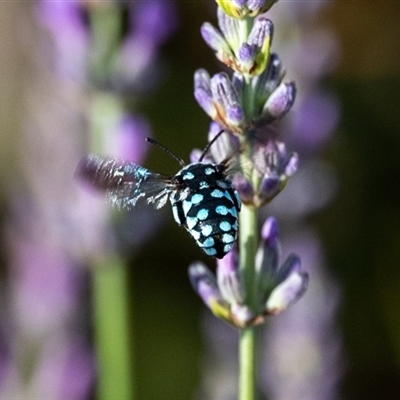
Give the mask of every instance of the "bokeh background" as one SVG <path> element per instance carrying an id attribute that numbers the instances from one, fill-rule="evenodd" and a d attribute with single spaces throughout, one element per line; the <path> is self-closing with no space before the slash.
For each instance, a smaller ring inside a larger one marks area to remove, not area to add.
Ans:
<path id="1" fill-rule="evenodd" d="M 44 382 L 57 382 L 58 388 L 47 391 L 48 399 L 95 398 L 96 375 L 94 363 L 91 283 L 93 254 L 87 255 L 84 248 L 96 248 L 96 239 L 90 238 L 91 220 L 102 213 L 102 199 L 92 198 L 79 201 L 79 209 L 71 205 L 80 194 L 71 195 L 77 184 L 73 177 L 77 161 L 88 150 L 85 111 L 90 98 L 74 84 L 58 83 L 48 68 L 48 33 L 38 19 L 35 2 L 0 2 L 0 220 L 1 232 L 0 255 L 0 395 L 7 400 L 18 392 L 29 399 Z M 328 166 L 331 191 L 322 184 L 322 191 L 330 191 L 325 202 L 302 216 L 323 248 L 325 291 L 319 317 L 328 328 L 320 338 L 320 347 L 331 345 L 328 335 L 334 335 L 335 348 L 323 357 L 323 364 L 329 364 L 326 392 L 304 398 L 377 399 L 400 399 L 400 101 L 400 57 L 398 45 L 400 37 L 400 3 L 395 1 L 352 1 L 336 0 L 327 2 L 311 20 L 312 29 L 328 27 L 335 36 L 335 49 L 327 63 L 333 66 L 317 82 L 334 97 L 340 113 L 340 119 L 334 130 L 318 149 L 319 165 Z M 130 214 L 122 229 L 123 255 L 129 262 L 128 281 L 130 309 L 130 340 L 135 368 L 134 386 L 139 399 L 230 398 L 214 395 L 204 384 L 205 376 L 213 372 L 213 352 L 230 351 L 223 338 L 212 342 L 225 327 L 212 327 L 207 310 L 192 290 L 187 278 L 187 267 L 196 258 L 212 266 L 182 229 L 178 229 L 168 209 L 158 212 L 149 211 L 144 222 Z M 157 73 L 149 91 L 138 91 L 125 104 L 148 121 L 153 137 L 187 160 L 191 149 L 204 146 L 209 121 L 193 99 L 193 72 L 201 66 L 214 73 L 221 68 L 201 39 L 199 29 L 202 21 L 216 21 L 214 2 L 181 0 L 174 3 L 174 27 L 158 48 Z M 141 161 L 152 170 L 174 174 L 177 167 L 173 159 L 156 149 L 147 149 L 149 155 Z M 293 382 L 293 374 L 268 383 L 271 398 L 283 398 L 272 385 Z M 227 357 L 227 372 L 219 374 L 218 383 L 223 388 L 223 378 L 229 382 L 233 358 Z M 135 237 L 136 222 L 150 227 L 139 242 Z M 272 16 L 278 41 L 286 34 Z M 283 234 L 292 230 L 290 217 L 283 218 Z M 54 224 L 71 229 L 65 232 L 48 228 Z M 313 266 L 302 263 L 313 281 Z M 291 2 L 282 1 L 273 7 L 290 7 Z M 285 201 L 289 216 L 294 205 Z M 43 132 L 44 120 L 53 130 Z M 33 265 L 29 273 L 24 272 L 23 265 Z M 295 75 L 289 64 L 287 70 L 288 77 Z M 81 219 L 89 218 L 84 227 L 78 224 Z M 76 50 L 81 42 L 77 40 L 70 47 Z M 330 320 L 324 320 L 324 303 Z M 56 155 L 75 152 L 64 159 Z M 307 296 L 291 310 L 293 314 Z M 295 5 L 299 10 L 305 2 L 299 1 Z M 36 301 L 44 291 L 47 297 Z M 269 337 L 267 326 L 262 337 Z M 64 319 L 62 326 L 53 322 Z M 295 192 L 289 201 L 296 202 Z M 70 387 L 79 380 L 76 390 Z M 316 188 L 312 194 L 322 196 Z"/>

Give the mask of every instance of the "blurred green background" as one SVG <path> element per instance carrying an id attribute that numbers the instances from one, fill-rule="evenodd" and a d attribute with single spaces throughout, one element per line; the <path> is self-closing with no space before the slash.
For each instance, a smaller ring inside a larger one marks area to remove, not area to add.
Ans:
<path id="1" fill-rule="evenodd" d="M 400 91 L 400 1 L 353 1 L 335 0 L 321 16 L 321 23 L 332 25 L 341 41 L 341 58 L 337 69 L 324 83 L 338 95 L 341 105 L 341 124 L 323 155 L 338 170 L 339 188 L 336 198 L 329 207 L 312 216 L 312 222 L 322 235 L 327 254 L 327 264 L 342 288 L 342 299 L 338 317 L 347 365 L 341 387 L 342 399 L 400 399 L 400 103 L 398 98 Z M 130 285 L 132 291 L 135 361 L 139 399 L 189 399 L 199 383 L 203 344 L 200 328 L 200 318 L 204 307 L 189 285 L 186 268 L 194 258 L 210 263 L 182 229 L 178 229 L 168 214 L 167 222 L 141 250 L 139 254 L 131 255 Z M 204 20 L 216 21 L 210 4 L 181 0 L 178 4 L 179 29 L 161 50 L 165 65 L 164 77 L 154 93 L 139 103 L 140 110 L 151 122 L 156 138 L 186 160 L 192 147 L 203 147 L 209 120 L 196 104 L 192 92 L 193 71 L 201 66 L 215 73 L 219 67 L 199 35 L 199 27 Z M 27 59 L 28 50 L 20 39 L 25 19 L 32 18 L 28 4 L 20 2 L 1 2 L 0 7 L 0 138 L 0 218 L 6 218 L 14 187 L 21 185 L 18 155 L 21 137 L 21 104 L 24 94 L 24 85 L 33 72 Z M 177 168 L 173 159 L 153 149 L 145 166 L 166 173 L 173 173 Z M 0 256 L 3 276 L 7 268 L 7 259 L 3 250 Z"/>

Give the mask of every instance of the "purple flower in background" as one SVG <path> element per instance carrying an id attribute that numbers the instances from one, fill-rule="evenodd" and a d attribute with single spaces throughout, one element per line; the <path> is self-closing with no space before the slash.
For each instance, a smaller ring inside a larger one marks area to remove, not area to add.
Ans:
<path id="1" fill-rule="evenodd" d="M 270 329 L 263 333 L 264 351 L 265 357 L 260 357 L 263 363 L 260 380 L 264 393 L 268 394 L 268 398 L 277 399 L 293 398 L 316 399 L 339 399 L 339 382 L 346 367 L 341 346 L 341 338 L 335 323 L 340 294 L 336 281 L 325 269 L 322 245 L 315 231 L 305 228 L 291 234 L 285 242 L 285 247 L 289 247 L 302 255 L 302 259 L 309 267 L 313 278 L 307 293 L 303 300 L 296 306 L 295 310 L 290 309 L 279 318 L 273 320 Z"/>
<path id="2" fill-rule="evenodd" d="M 151 127 L 144 117 L 126 111 L 121 98 L 115 94 L 122 88 L 132 96 L 132 89 L 149 90 L 148 74 L 158 75 L 157 51 L 173 31 L 176 25 L 175 11 L 171 2 L 157 0 L 114 4 L 120 11 L 123 6 L 128 13 L 126 34 L 107 60 L 109 69 L 99 80 L 94 79 L 94 37 L 91 16 L 92 8 L 101 6 L 81 1 L 43 1 L 35 2 L 33 15 L 25 15 L 22 37 L 31 57 L 36 64 L 25 90 L 23 135 L 18 154 L 23 182 L 12 200 L 13 207 L 4 230 L 7 242 L 9 272 L 3 293 L 4 311 L 1 316 L 1 335 L 0 396 L 5 399 L 22 398 L 84 400 L 91 396 L 95 379 L 95 359 L 89 338 L 86 306 L 88 263 L 116 249 L 116 234 L 110 227 L 107 205 L 73 180 L 73 173 L 80 157 L 87 151 L 84 135 L 92 118 L 99 122 L 95 129 L 96 139 L 112 155 L 139 163 L 143 162 L 146 152 L 144 137 L 151 136 Z M 134 225 L 141 244 L 153 234 L 156 226 L 147 215 L 142 215 L 142 220 Z M 34 22 L 43 29 L 37 36 L 32 35 Z"/>
<path id="3" fill-rule="evenodd" d="M 121 2 L 118 7 L 125 8 L 128 14 L 128 28 L 124 37 L 114 53 L 110 54 L 107 62 L 110 66 L 109 73 L 102 85 L 110 86 L 114 89 L 126 93 L 149 91 L 158 81 L 160 67 L 153 61 L 157 60 L 159 47 L 168 39 L 175 30 L 177 25 L 176 12 L 174 5 L 171 1 L 155 0 L 148 0 L 144 2 Z M 47 47 L 42 50 L 46 59 L 50 58 L 50 64 L 55 73 L 62 79 L 68 79 L 81 83 L 89 83 L 93 40 L 90 30 L 89 19 L 91 8 L 97 5 L 85 5 L 83 1 L 52 1 L 40 0 L 37 5 L 36 14 L 38 22 L 49 32 L 52 44 L 50 53 Z"/>
<path id="4" fill-rule="evenodd" d="M 86 343 L 83 321 L 76 318 L 84 282 L 85 271 L 77 265 L 73 258 L 52 238 L 47 221 L 41 219 L 34 206 L 33 199 L 15 202 L 13 212 L 6 228 L 10 261 L 8 287 L 9 307 L 11 312 L 8 328 L 12 327 L 13 334 L 8 336 L 7 345 L 9 349 L 9 368 L 1 389 L 5 397 L 52 398 L 63 398 L 68 392 L 68 399 L 86 399 L 91 391 L 94 373 L 93 355 Z M 28 380 L 24 380 L 18 367 L 20 362 L 25 363 L 29 355 L 32 372 Z M 79 379 L 70 380 L 72 369 L 79 373 Z M 72 322 L 74 327 L 74 333 L 68 328 Z"/>
<path id="5" fill-rule="evenodd" d="M 299 397 L 310 399 L 339 399 L 338 387 L 344 368 L 343 353 L 335 319 L 339 302 L 339 289 L 336 281 L 326 270 L 322 245 L 315 230 L 308 225 L 307 216 L 327 205 L 334 197 L 337 187 L 337 179 L 333 167 L 319 158 L 319 152 L 334 133 L 339 120 L 340 107 L 334 95 L 321 86 L 320 80 L 335 67 L 338 57 L 338 43 L 334 32 L 326 28 L 310 29 L 316 15 L 327 2 L 319 1 L 306 3 L 283 3 L 271 11 L 271 17 L 283 31 L 296 24 L 299 35 L 288 40 L 286 35 L 276 32 L 274 43 L 279 47 L 281 57 L 297 81 L 299 95 L 293 110 L 284 121 L 281 128 L 288 143 L 296 147 L 302 159 L 301 167 L 277 201 L 271 203 L 266 211 L 279 216 L 286 227 L 283 241 L 301 255 L 303 262 L 310 266 L 310 273 L 313 278 L 307 293 L 294 312 L 289 311 L 271 322 L 270 329 L 264 334 L 265 364 L 262 370 L 263 391 L 272 399 Z M 292 368 L 299 363 L 303 363 L 303 369 Z"/>
<path id="6" fill-rule="evenodd" d="M 52 52 L 48 51 L 48 43 L 41 43 L 41 52 L 46 60 L 49 60 L 51 69 L 61 78 L 76 81 L 83 84 L 88 78 L 89 48 L 90 50 L 90 33 L 84 18 L 84 13 L 80 1 L 38 1 L 35 11 L 37 20 L 50 34 L 49 38 L 52 42 Z"/>
<path id="7" fill-rule="evenodd" d="M 116 124 L 115 129 L 110 131 L 110 135 L 106 138 L 108 142 L 105 147 L 108 149 L 108 154 L 113 157 L 139 164 L 142 164 L 147 154 L 148 146 L 146 142 L 146 138 L 151 136 L 151 130 L 150 125 L 146 119 L 139 115 L 122 115 L 120 120 Z"/>

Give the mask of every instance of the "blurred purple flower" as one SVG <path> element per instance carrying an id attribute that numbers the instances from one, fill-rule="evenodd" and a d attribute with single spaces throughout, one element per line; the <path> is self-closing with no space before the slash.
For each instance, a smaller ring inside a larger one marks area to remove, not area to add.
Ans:
<path id="1" fill-rule="evenodd" d="M 107 142 L 105 146 L 109 155 L 123 160 L 141 164 L 144 160 L 147 154 L 148 144 L 145 139 L 151 136 L 151 130 L 150 125 L 145 118 L 139 115 L 123 115 L 115 128 L 106 138 Z"/>
<path id="2" fill-rule="evenodd" d="M 38 22 L 48 31 L 53 42 L 53 47 L 50 53 L 47 45 L 41 44 L 47 48 L 42 48 L 42 54 L 46 59 L 50 56 L 50 64 L 56 75 L 64 79 L 70 79 L 82 83 L 86 81 L 88 77 L 88 67 L 90 48 L 90 33 L 87 25 L 84 19 L 84 15 L 81 3 L 78 1 L 51 1 L 39 0 L 35 9 Z"/>
<path id="3" fill-rule="evenodd" d="M 339 399 L 338 385 L 345 368 L 338 329 L 335 325 L 335 315 L 337 311 L 340 294 L 336 281 L 324 269 L 324 263 L 321 244 L 315 232 L 306 229 L 296 232 L 285 241 L 285 247 L 289 247 L 302 255 L 302 259 L 310 268 L 310 273 L 313 278 L 306 296 L 297 306 L 295 310 L 289 310 L 279 318 L 273 320 L 270 329 L 263 334 L 264 348 L 265 357 L 261 357 L 262 362 L 261 377 L 260 381 L 264 392 L 268 398 L 277 399 L 291 398 L 318 399 Z"/>
<path id="4" fill-rule="evenodd" d="M 299 150 L 302 161 L 301 167 L 277 201 L 271 203 L 266 211 L 279 216 L 286 225 L 285 246 L 295 250 L 309 268 L 312 279 L 307 295 L 297 306 L 295 312 L 290 310 L 271 322 L 269 331 L 265 333 L 265 363 L 262 373 L 263 392 L 271 399 L 300 397 L 310 399 L 339 399 L 338 388 L 344 364 L 339 333 L 335 321 L 339 300 L 339 289 L 335 279 L 326 272 L 322 246 L 316 232 L 309 228 L 306 219 L 309 214 L 326 206 L 334 197 L 337 187 L 337 180 L 334 168 L 326 162 L 318 159 L 318 154 L 334 133 L 339 121 L 340 108 L 335 95 L 320 87 L 320 80 L 335 67 L 339 56 L 337 36 L 328 28 L 312 29 L 314 17 L 327 2 L 323 0 L 300 4 L 284 3 L 270 11 L 277 28 L 274 42 L 290 73 L 294 76 L 299 88 L 296 104 L 281 127 L 289 144 Z M 300 34 L 288 41 L 286 30 L 295 25 Z M 295 366 L 302 364 L 301 370 Z"/>
<path id="5" fill-rule="evenodd" d="M 49 330 L 60 328 L 60 324 L 73 313 L 79 299 L 80 283 L 79 272 L 70 260 L 69 262 L 60 249 L 54 248 L 43 243 L 33 241 L 29 238 L 16 237 L 14 243 L 10 243 L 13 249 L 13 256 L 10 273 L 12 288 L 11 295 L 13 299 L 14 313 L 17 319 L 19 329 L 39 335 Z"/>
<path id="6" fill-rule="evenodd" d="M 294 146 L 305 154 L 314 153 L 325 145 L 338 125 L 339 115 L 340 111 L 337 99 L 330 92 L 319 90 L 315 90 L 307 94 L 300 100 L 296 110 L 291 117 L 291 124 L 288 136 L 289 140 L 294 143 Z"/>
<path id="7" fill-rule="evenodd" d="M 48 221 L 39 219 L 35 213 L 37 208 L 32 206 L 34 199 L 14 202 L 13 212 L 6 226 L 9 254 L 8 296 L 9 300 L 10 319 L 7 323 L 7 332 L 14 332 L 7 337 L 9 349 L 9 364 L 4 383 L 5 396 L 35 398 L 63 398 L 68 393 L 68 399 L 86 399 L 92 387 L 94 371 L 93 356 L 87 345 L 82 345 L 85 341 L 83 321 L 79 322 L 77 316 L 82 292 L 85 272 L 57 241 L 49 237 Z M 79 379 L 68 380 L 68 392 L 64 392 L 65 379 L 69 379 L 69 366 L 72 362 L 74 369 L 79 372 Z M 31 374 L 28 380 L 24 379 L 20 364 L 26 364 L 29 360 Z"/>
<path id="8" fill-rule="evenodd" d="M 129 16 L 127 34 L 122 42 L 120 50 L 115 59 L 115 68 L 112 79 L 113 86 L 122 92 L 127 92 L 134 91 L 140 93 L 147 92 L 153 88 L 159 80 L 160 66 L 160 62 L 155 62 L 160 47 L 173 33 L 177 26 L 176 10 L 173 1 L 155 0 L 148 0 L 144 2 L 128 2 L 128 9 Z"/>
<path id="9" fill-rule="evenodd" d="M 140 92 L 147 91 L 153 87 L 158 80 L 159 70 L 159 63 L 154 63 L 160 46 L 169 38 L 176 28 L 177 22 L 175 7 L 173 1 L 153 0 L 148 0 L 144 2 L 122 2 L 118 7 L 126 7 L 128 14 L 128 29 L 115 53 L 110 55 L 109 63 L 111 67 L 109 76 L 106 77 L 107 81 L 101 83 L 116 90 L 126 92 L 138 91 Z M 39 0 L 35 11 L 38 22 L 49 32 L 53 45 L 50 52 L 48 48 L 43 49 L 43 55 L 47 58 L 51 54 L 50 64 L 59 78 L 70 79 L 79 83 L 88 83 L 90 63 L 92 54 L 91 46 L 92 42 L 88 17 L 90 11 L 83 1 L 53 1 Z"/>
<path id="10" fill-rule="evenodd" d="M 44 32 L 36 42 L 32 42 L 29 30 L 24 31 L 27 43 L 31 45 L 28 50 L 38 65 L 30 85 L 26 86 L 25 122 L 20 150 L 21 169 L 26 185 L 14 198 L 12 212 L 5 228 L 8 245 L 9 272 L 7 286 L 4 292 L 6 309 L 1 316 L 1 329 L 2 333 L 0 369 L 0 397 L 5 398 L 28 398 L 82 400 L 89 398 L 94 381 L 95 365 L 91 347 L 87 340 L 87 324 L 84 320 L 85 307 L 81 303 L 86 284 L 87 270 L 80 267 L 116 247 L 115 235 L 109 227 L 105 202 L 77 184 L 73 179 L 73 172 L 82 154 L 82 133 L 86 127 L 89 109 L 85 93 L 91 83 L 92 41 L 89 12 L 83 1 L 50 1 L 40 0 L 34 6 L 34 16 Z M 173 5 L 167 1 L 156 0 L 127 3 L 129 14 L 128 29 L 122 42 L 110 59 L 111 75 L 106 78 L 117 86 L 128 82 L 130 91 L 136 82 L 142 89 L 151 87 L 144 79 L 155 59 L 157 50 L 173 31 L 176 23 Z M 146 154 L 146 137 L 151 135 L 149 124 L 141 115 L 124 114 L 121 100 L 101 92 L 100 102 L 118 115 L 109 112 L 101 114 L 101 122 L 109 129 L 101 139 L 110 155 L 141 164 Z M 155 226 L 147 214 L 134 232 L 141 243 L 153 234 Z M 122 76 L 119 69 L 122 64 L 126 67 Z M 72 91 L 69 86 L 70 82 L 74 84 Z M 156 219 L 158 225 L 162 218 Z"/>
<path id="11" fill-rule="evenodd" d="M 177 26 L 176 10 L 173 1 L 157 0 L 148 0 L 145 2 L 139 2 L 130 5 L 130 20 L 133 27 L 132 32 L 132 37 L 136 35 L 140 36 L 142 35 L 150 38 L 156 46 L 165 42 L 175 30 Z"/>

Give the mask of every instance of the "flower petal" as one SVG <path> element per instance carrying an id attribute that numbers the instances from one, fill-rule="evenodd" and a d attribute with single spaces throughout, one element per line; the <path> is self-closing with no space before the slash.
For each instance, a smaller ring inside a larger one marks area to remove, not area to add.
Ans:
<path id="1" fill-rule="evenodd" d="M 300 270 L 300 261 L 297 256 L 291 256 L 282 268 L 282 273 L 281 278 L 284 278 L 281 282 L 271 293 L 266 304 L 266 314 L 278 314 L 299 299 L 305 292 L 307 288 L 309 279 L 308 274 Z"/>
<path id="2" fill-rule="evenodd" d="M 207 71 L 203 69 L 200 69 L 195 72 L 194 79 L 194 95 L 197 102 L 210 117 L 213 118 L 216 116 L 217 112 L 214 105 L 211 92 L 210 83 L 210 77 Z"/>
<path id="3" fill-rule="evenodd" d="M 276 219 L 273 217 L 268 217 L 264 223 L 262 228 L 261 235 L 263 240 L 260 246 L 259 251 L 257 255 L 256 268 L 257 271 L 260 275 L 265 274 L 269 276 L 277 274 L 278 269 L 280 252 L 279 233 L 279 228 Z"/>
<path id="4" fill-rule="evenodd" d="M 214 50 L 218 59 L 223 62 L 226 59 L 230 59 L 233 55 L 232 51 L 230 47 L 221 33 L 214 26 L 207 22 L 201 26 L 201 34 L 204 40 L 212 50 Z"/>
<path id="5" fill-rule="evenodd" d="M 238 254 L 234 249 L 225 256 L 224 258 L 217 261 L 217 276 L 218 286 L 220 290 L 222 296 L 228 303 L 233 304 L 241 304 L 244 299 L 244 286 L 243 279 L 239 266 Z"/>
<path id="6" fill-rule="evenodd" d="M 286 115 L 293 105 L 295 100 L 296 94 L 296 87 L 294 82 L 290 81 L 291 82 L 285 82 L 279 85 L 275 91 L 271 95 L 266 102 L 264 108 L 264 113 L 268 115 L 272 119 L 279 119 Z"/>
<path id="7" fill-rule="evenodd" d="M 215 316 L 231 322 L 231 315 L 229 305 L 224 300 L 218 287 L 215 277 L 209 269 L 201 262 L 195 262 L 190 265 L 188 273 L 193 288 L 197 292 L 204 302 L 211 310 Z"/>
<path id="8" fill-rule="evenodd" d="M 211 308 L 211 306 L 214 302 L 218 302 L 222 301 L 222 297 L 216 281 L 215 277 L 212 273 L 203 263 L 199 262 L 195 262 L 190 265 L 188 273 L 189 273 L 189 278 L 193 288 L 203 300 L 207 306 Z"/>

